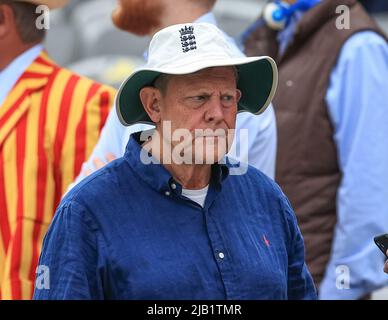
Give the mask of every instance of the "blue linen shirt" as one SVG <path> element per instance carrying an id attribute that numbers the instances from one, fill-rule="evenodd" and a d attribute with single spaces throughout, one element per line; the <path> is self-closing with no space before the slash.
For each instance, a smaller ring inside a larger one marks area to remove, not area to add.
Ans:
<path id="1" fill-rule="evenodd" d="M 310 274 L 304 262 L 304 244 L 295 216 L 286 198 L 275 183 L 255 168 L 250 167 L 245 175 L 237 176 L 229 175 L 227 165 L 213 165 L 208 194 L 203 208 L 196 203 L 181 195 L 182 188 L 161 164 L 144 164 L 140 158 L 139 134 L 133 134 L 130 139 L 123 158 L 116 160 L 85 179 L 68 193 L 59 206 L 54 219 L 45 238 L 39 265 L 50 269 L 50 290 L 35 289 L 34 299 L 174 299 L 316 299 L 316 293 Z"/>
<path id="2" fill-rule="evenodd" d="M 386 203 L 388 196 L 388 81 L 388 44 L 377 32 L 363 31 L 352 35 L 343 45 L 336 64 L 330 73 L 330 83 L 326 93 L 328 111 L 334 130 L 334 139 L 337 148 L 339 165 L 342 173 L 342 179 L 337 194 L 337 221 L 330 260 L 328 264 L 325 276 L 320 286 L 319 299 L 358 299 L 388 284 L 388 277 L 383 273 L 384 256 L 377 248 L 372 240 L 374 236 L 388 232 L 388 207 Z M 296 12 L 285 29 L 278 33 L 278 42 L 281 55 L 292 40 L 298 23 L 303 16 L 303 12 Z M 337 286 L 338 279 L 342 279 L 344 267 L 349 271 L 349 287 Z M 256 27 L 263 23 L 259 20 L 243 34 L 244 39 Z"/>

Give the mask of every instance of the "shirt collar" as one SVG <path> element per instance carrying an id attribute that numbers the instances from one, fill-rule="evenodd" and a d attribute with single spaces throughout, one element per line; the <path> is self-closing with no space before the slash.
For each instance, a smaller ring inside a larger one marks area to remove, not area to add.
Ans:
<path id="1" fill-rule="evenodd" d="M 12 61 L 4 70 L 0 72 L 0 83 L 2 84 L 0 88 L 0 107 L 5 99 L 16 83 L 28 67 L 28 66 L 32 64 L 35 59 L 39 56 L 43 49 L 43 44 L 39 44 L 34 46 L 28 50 L 24 52 Z"/>
<path id="2" fill-rule="evenodd" d="M 141 155 L 142 150 L 140 138 L 142 132 L 138 132 L 131 135 L 125 151 L 124 158 L 143 181 L 147 183 L 149 186 L 157 191 L 165 194 L 174 192 L 180 196 L 182 192 L 182 186 L 177 182 L 174 179 L 168 170 L 163 165 L 159 164 L 155 158 L 153 158 L 153 162 L 149 164 L 145 164 L 142 160 Z M 214 164 L 212 167 L 210 186 L 216 187 L 216 190 L 220 190 L 222 183 L 229 175 L 229 169 L 227 165 L 219 164 Z"/>

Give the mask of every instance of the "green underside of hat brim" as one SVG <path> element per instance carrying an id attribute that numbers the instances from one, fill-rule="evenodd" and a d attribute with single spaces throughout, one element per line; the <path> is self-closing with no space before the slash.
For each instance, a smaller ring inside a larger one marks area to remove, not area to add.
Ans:
<path id="1" fill-rule="evenodd" d="M 246 64 L 236 65 L 239 73 L 239 80 L 237 86 L 242 92 L 242 97 L 238 106 L 238 112 L 250 112 L 254 114 L 259 114 L 263 112 L 270 103 L 276 90 L 277 82 L 277 76 L 276 65 L 268 59 L 262 59 L 260 60 L 251 62 Z M 138 123 L 148 123 L 152 124 L 152 121 L 147 114 L 144 109 L 139 96 L 140 90 L 144 87 L 152 84 L 157 77 L 161 74 L 161 72 L 148 70 L 143 70 L 136 73 L 125 82 L 119 91 L 116 106 L 118 115 L 121 122 L 126 126 Z"/>

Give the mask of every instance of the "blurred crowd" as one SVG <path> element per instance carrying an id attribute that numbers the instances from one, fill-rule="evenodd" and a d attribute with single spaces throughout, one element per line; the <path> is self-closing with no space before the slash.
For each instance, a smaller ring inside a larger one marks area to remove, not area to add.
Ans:
<path id="1" fill-rule="evenodd" d="M 150 37 L 142 37 L 117 30 L 110 19 L 110 14 L 114 8 L 117 0 L 71 0 L 68 6 L 54 11 L 51 15 L 51 29 L 46 38 L 46 47 L 55 60 L 62 65 L 66 66 L 78 73 L 117 87 L 119 86 L 127 73 L 142 64 L 145 50 L 150 40 Z M 221 0 L 216 3 L 214 13 L 221 29 L 231 36 L 237 38 L 241 36 L 244 31 L 259 15 L 266 1 L 262 0 Z M 361 1 L 376 19 L 382 28 L 388 32 L 388 13 L 387 4 L 380 0 L 365 0 Z M 95 65 L 102 66 L 96 70 Z"/>
<path id="2" fill-rule="evenodd" d="M 150 40 L 149 36 L 141 37 L 131 33 L 127 33 L 117 29 L 111 21 L 111 13 L 116 5 L 117 0 L 72 0 L 68 6 L 54 11 L 51 15 L 51 28 L 46 40 L 46 47 L 55 60 L 59 63 L 81 74 L 112 85 L 118 88 L 127 73 L 144 62 L 143 56 Z M 222 0 L 216 4 L 214 12 L 221 28 L 232 37 L 238 37 L 258 15 L 264 3 L 263 1 L 249 0 L 238 1 Z M 95 65 L 102 66 L 96 70 Z"/>

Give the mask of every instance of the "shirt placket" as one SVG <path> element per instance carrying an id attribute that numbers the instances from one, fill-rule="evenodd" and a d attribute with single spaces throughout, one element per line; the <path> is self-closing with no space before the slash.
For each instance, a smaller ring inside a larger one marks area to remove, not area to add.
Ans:
<path id="1" fill-rule="evenodd" d="M 212 248 L 213 256 L 215 260 L 225 292 L 226 299 L 231 300 L 241 299 L 238 289 L 238 285 L 237 278 L 234 272 L 232 259 L 225 242 L 222 233 L 217 223 L 217 216 L 216 212 L 212 213 L 212 206 L 217 196 L 216 186 L 210 184 L 205 204 L 203 208 L 200 205 L 189 199 L 183 199 L 181 195 L 182 187 L 171 178 L 163 192 L 166 197 L 173 197 L 177 200 L 182 201 L 187 205 L 193 206 L 201 211 L 204 217 L 207 231 L 207 235 Z"/>
<path id="2" fill-rule="evenodd" d="M 211 244 L 214 257 L 219 270 L 224 287 L 226 296 L 226 299 L 230 300 L 239 299 L 239 294 L 237 288 L 238 288 L 236 280 L 237 279 L 233 269 L 233 263 L 231 255 L 223 238 L 222 231 L 219 227 L 217 223 L 217 215 L 212 213 L 212 204 L 214 201 L 216 194 L 215 190 L 213 188 L 209 188 L 208 198 L 206 202 L 205 206 L 202 210 L 204 215 L 207 228 L 208 236 Z"/>

